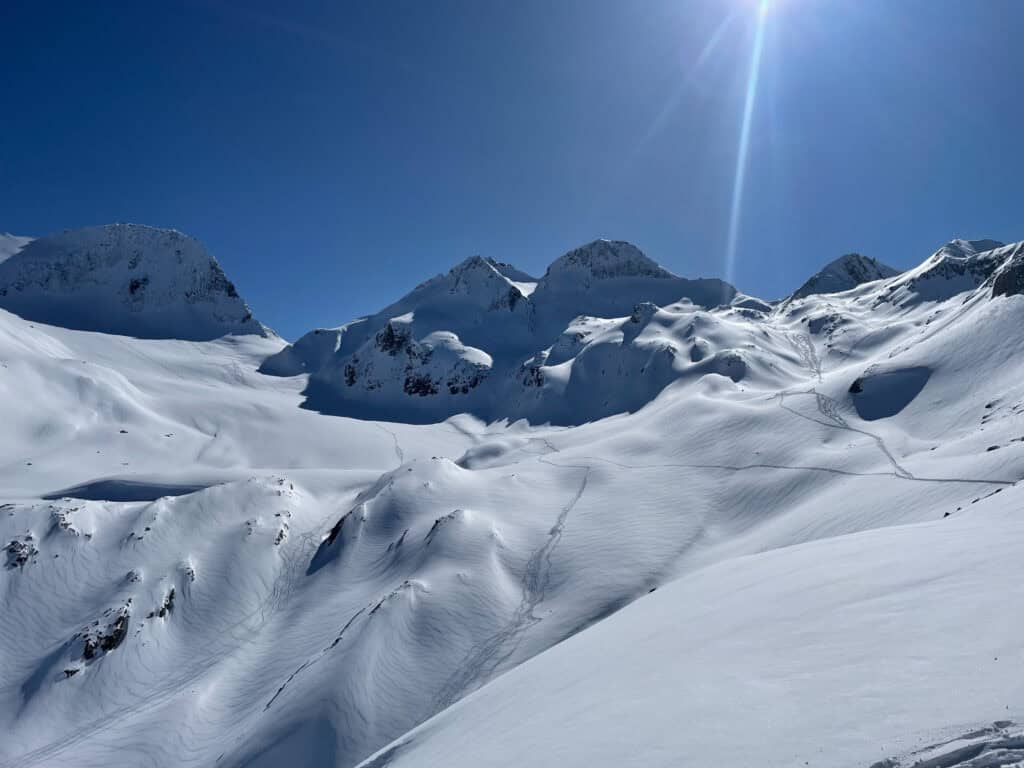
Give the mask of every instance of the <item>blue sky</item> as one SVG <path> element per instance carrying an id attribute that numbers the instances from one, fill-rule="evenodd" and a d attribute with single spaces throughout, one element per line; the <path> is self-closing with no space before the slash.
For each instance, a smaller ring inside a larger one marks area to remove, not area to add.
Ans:
<path id="1" fill-rule="evenodd" d="M 569 248 L 598 237 L 629 239 L 660 263 L 685 276 L 724 276 L 740 134 L 758 14 L 755 0 L 589 0 L 301 2 L 50 3 L 9 0 L 0 6 L 0 231 L 35 235 L 88 224 L 128 221 L 179 228 L 206 241 L 260 317 L 288 338 L 378 309 L 428 277 L 477 252 L 537 273 Z M 731 278 L 741 290 L 766 297 L 780 297 L 833 257 L 855 250 L 907 268 L 953 237 L 1024 239 L 1024 58 L 1020 50 L 1024 3 L 1013 0 L 775 0 L 767 14 Z"/>

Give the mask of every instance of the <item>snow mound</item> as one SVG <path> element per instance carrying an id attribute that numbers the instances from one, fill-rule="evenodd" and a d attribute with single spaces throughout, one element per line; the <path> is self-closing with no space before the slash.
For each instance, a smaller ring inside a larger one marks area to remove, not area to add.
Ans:
<path id="1" fill-rule="evenodd" d="M 435 331 L 419 339 L 414 338 L 412 317 L 406 315 L 392 320 L 351 354 L 334 359 L 311 380 L 311 392 L 323 381 L 334 381 L 339 375 L 343 383 L 346 407 L 357 407 L 360 402 L 372 412 L 375 401 L 383 401 L 413 412 L 417 409 L 459 411 L 458 398 L 472 393 L 488 376 L 493 365 L 492 357 L 482 350 L 464 345 L 456 334 L 445 331 Z M 331 398 L 333 387 L 323 393 L 325 398 Z M 444 402 L 438 406 L 438 397 Z"/>
<path id="2" fill-rule="evenodd" d="M 827 294 L 843 292 L 863 284 L 895 276 L 899 271 L 882 263 L 875 259 L 851 252 L 831 262 L 810 278 L 791 295 L 790 300 L 806 297 L 815 294 Z"/>
<path id="3" fill-rule="evenodd" d="M 267 331 L 255 318 L 217 262 L 198 241 L 179 232 L 131 224 L 116 224 L 69 231 L 33 240 L 0 264 L 0 306 L 29 320 L 70 328 L 147 338 L 175 338 L 191 340 L 207 340 L 229 334 L 266 335 Z"/>
<path id="4" fill-rule="evenodd" d="M 259 369 L 260 372 L 268 375 L 288 377 L 317 371 L 327 365 L 338 350 L 343 336 L 346 332 L 347 325 L 339 328 L 329 329 L 315 329 L 305 334 L 296 341 L 264 360 Z"/>

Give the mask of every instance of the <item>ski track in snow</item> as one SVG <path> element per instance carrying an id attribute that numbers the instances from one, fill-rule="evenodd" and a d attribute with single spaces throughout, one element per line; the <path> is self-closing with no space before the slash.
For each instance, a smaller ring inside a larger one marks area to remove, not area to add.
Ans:
<path id="1" fill-rule="evenodd" d="M 537 461 L 561 468 L 569 468 L 584 471 L 580 483 L 572 499 L 562 508 L 543 545 L 533 552 L 526 564 L 521 581 L 521 597 L 519 605 L 506 625 L 471 649 L 466 658 L 442 687 L 435 700 L 439 709 L 443 709 L 466 694 L 471 686 L 489 680 L 498 668 L 514 654 L 526 630 L 543 620 L 535 614 L 535 609 L 544 601 L 549 583 L 553 554 L 562 537 L 567 518 L 584 494 L 591 470 L 590 465 L 559 465 L 538 457 Z"/>
<path id="2" fill-rule="evenodd" d="M 872 433 L 851 426 L 839 413 L 839 405 L 834 399 L 812 389 L 808 392 L 789 392 L 790 396 L 801 394 L 814 394 L 817 399 L 817 409 L 827 421 L 810 420 L 825 425 L 864 435 L 873 440 L 892 465 L 896 476 L 906 479 L 915 479 L 913 475 L 898 462 L 882 438 Z M 793 344 L 805 366 L 816 376 L 818 383 L 823 381 L 821 362 L 815 350 L 811 336 L 806 333 L 791 333 L 787 335 Z M 786 392 L 778 392 L 780 407 L 801 418 L 810 418 L 788 407 L 784 403 Z"/>
<path id="3" fill-rule="evenodd" d="M 894 469 L 893 474 L 904 479 L 917 479 L 897 461 L 882 438 L 870 432 L 850 426 L 838 412 L 838 405 L 834 399 L 812 390 L 807 392 L 781 392 L 777 394 L 780 408 L 798 417 L 827 427 L 839 429 L 862 435 L 872 439 Z M 816 399 L 816 405 L 819 412 L 826 420 L 815 419 L 785 405 L 784 401 L 787 396 L 814 395 Z"/>
<path id="4" fill-rule="evenodd" d="M 373 422 L 373 426 L 379 429 L 389 435 L 393 442 L 395 455 L 397 460 L 397 466 L 400 467 L 404 462 L 404 451 L 402 448 L 396 433 L 391 429 L 378 422 Z"/>
<path id="5" fill-rule="evenodd" d="M 796 350 L 803 363 L 816 377 L 820 383 L 822 380 L 822 367 L 811 338 L 809 334 L 805 333 L 789 333 L 788 337 Z"/>
<path id="6" fill-rule="evenodd" d="M 284 691 L 287 686 L 294 679 L 303 671 L 317 662 L 338 645 L 354 622 L 367 610 L 367 606 L 359 610 L 349 618 L 349 619 L 343 626 L 331 644 L 322 649 L 318 654 L 305 662 L 293 672 L 277 690 L 264 707 L 264 711 L 269 710 L 271 706 Z"/>
<path id="7" fill-rule="evenodd" d="M 647 464 L 628 464 L 597 456 L 584 455 L 578 458 L 603 463 L 619 468 L 629 470 L 684 469 L 707 469 L 734 472 L 742 472 L 759 469 L 766 469 L 792 471 L 813 471 L 853 477 L 891 477 L 902 480 L 930 483 L 976 484 L 1002 486 L 1014 486 L 1016 481 L 970 478 L 943 478 L 910 476 L 893 472 L 857 472 L 830 467 L 807 465 L 789 465 L 758 462 L 736 465 L 709 463 L 669 463 Z"/>

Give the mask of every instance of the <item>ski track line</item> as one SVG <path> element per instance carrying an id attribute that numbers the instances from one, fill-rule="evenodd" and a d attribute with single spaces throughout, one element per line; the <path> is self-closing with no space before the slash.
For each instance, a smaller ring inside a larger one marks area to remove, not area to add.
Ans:
<path id="1" fill-rule="evenodd" d="M 829 422 L 817 422 L 833 427 L 844 429 L 864 435 L 872 439 L 887 458 L 894 468 L 896 474 L 907 479 L 914 479 L 913 474 L 900 465 L 881 437 L 849 425 L 838 412 L 838 403 L 833 399 L 812 389 L 808 394 L 816 394 L 818 410 Z M 816 377 L 819 383 L 822 381 L 822 367 L 813 345 L 813 341 L 808 333 L 789 333 L 787 335 L 804 364 Z M 809 418 L 794 410 L 786 407 L 784 403 L 785 392 L 779 392 L 780 407 L 802 418 Z"/>
<path id="2" fill-rule="evenodd" d="M 521 596 L 519 605 L 508 623 L 486 639 L 472 647 L 466 658 L 440 690 L 435 700 L 439 711 L 458 700 L 474 681 L 486 681 L 517 649 L 524 633 L 542 619 L 533 613 L 537 606 L 544 601 L 549 584 L 553 553 L 562 537 L 566 520 L 585 492 L 591 469 L 590 465 L 559 465 L 538 457 L 538 461 L 555 467 L 584 470 L 580 484 L 571 500 L 563 506 L 543 545 L 533 552 L 526 565 L 521 584 Z"/>
<path id="3" fill-rule="evenodd" d="M 787 392 L 778 392 L 780 408 L 800 418 L 832 428 L 840 429 L 863 435 L 873 440 L 892 466 L 896 475 L 910 480 L 917 479 L 897 461 L 881 437 L 865 430 L 850 426 L 838 411 L 838 404 L 834 399 L 813 390 L 807 392 L 787 393 L 791 395 L 814 395 L 816 399 L 816 405 L 819 412 L 826 420 L 815 419 L 786 406 L 784 402 Z"/>
<path id="4" fill-rule="evenodd" d="M 394 431 L 384 426 L 378 422 L 372 422 L 374 426 L 388 434 L 392 439 L 394 446 L 394 450 L 399 468 L 404 462 L 404 452 L 400 444 L 398 437 Z"/>
<path id="5" fill-rule="evenodd" d="M 805 366 L 814 374 L 820 383 L 822 380 L 822 372 L 821 363 L 814 348 L 812 339 L 809 334 L 792 332 L 787 335 Z"/>
<path id="6" fill-rule="evenodd" d="M 605 463 L 619 468 L 632 470 L 641 469 L 711 469 L 734 472 L 739 472 L 755 469 L 769 469 L 795 471 L 814 471 L 854 477 L 892 477 L 897 479 L 920 482 L 976 484 L 1008 486 L 1016 485 L 1016 481 L 967 478 L 935 478 L 900 475 L 894 472 L 856 472 L 836 468 L 807 465 L 785 465 L 765 463 L 754 463 L 739 465 L 700 463 L 671 463 L 644 465 L 634 465 L 617 462 L 603 457 L 591 456 L 582 456 L 578 457 L 585 460 Z"/>
<path id="7" fill-rule="evenodd" d="M 313 657 L 309 659 L 297 668 L 278 689 L 265 706 L 263 712 L 267 711 L 273 703 L 281 694 L 289 683 L 299 674 L 307 668 L 314 664 L 322 658 L 339 643 L 353 623 L 368 609 L 365 607 L 360 609 L 354 614 L 349 619 L 343 626 L 332 643 L 324 648 L 317 654 Z"/>

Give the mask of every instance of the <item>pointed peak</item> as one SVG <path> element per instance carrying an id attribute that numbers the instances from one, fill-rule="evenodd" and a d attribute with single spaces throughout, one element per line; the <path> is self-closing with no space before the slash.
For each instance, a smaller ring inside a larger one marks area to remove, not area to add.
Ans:
<path id="1" fill-rule="evenodd" d="M 625 277 L 674 278 L 673 274 L 649 258 L 636 246 L 626 241 L 599 239 L 569 251 L 550 265 L 542 281 L 549 281 L 554 277 L 561 275 L 573 275 L 599 279 Z"/>
<path id="2" fill-rule="evenodd" d="M 485 272 L 496 271 L 491 260 L 479 255 L 474 255 L 465 259 L 454 266 L 450 269 L 448 274 L 453 275 L 457 275 L 476 270 L 481 270 Z"/>
<path id="3" fill-rule="evenodd" d="M 899 271 L 873 258 L 857 253 L 848 253 L 830 262 L 822 269 L 810 278 L 791 295 L 790 299 L 803 298 L 810 295 L 835 293 L 850 290 L 862 284 L 895 276 Z"/>

